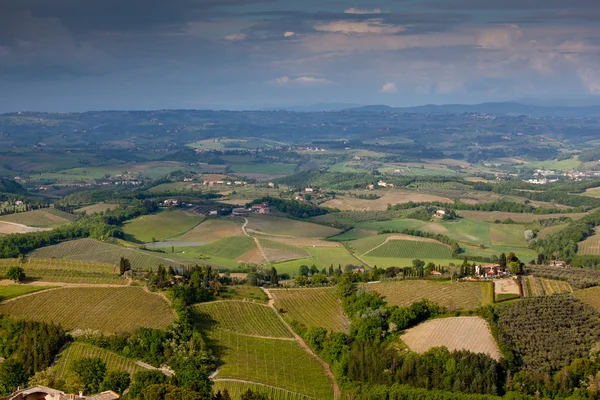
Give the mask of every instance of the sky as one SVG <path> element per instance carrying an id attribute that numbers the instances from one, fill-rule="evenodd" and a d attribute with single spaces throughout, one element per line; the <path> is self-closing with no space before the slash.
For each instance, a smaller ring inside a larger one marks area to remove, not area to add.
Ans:
<path id="1" fill-rule="evenodd" d="M 600 99 L 600 0 L 286 0 L 0 0 L 0 111 L 75 111 L 117 109 L 254 109 L 323 103 L 384 104 L 396 106 L 538 99 Z"/>

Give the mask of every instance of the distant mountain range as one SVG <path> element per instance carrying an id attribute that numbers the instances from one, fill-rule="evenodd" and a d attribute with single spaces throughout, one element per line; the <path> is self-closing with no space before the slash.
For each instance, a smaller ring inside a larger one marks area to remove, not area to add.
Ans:
<path id="1" fill-rule="evenodd" d="M 317 104 L 310 106 L 276 107 L 264 110 L 281 110 L 301 112 L 340 111 L 345 110 L 367 112 L 387 112 L 433 114 L 451 114 L 474 113 L 504 115 L 523 115 L 537 117 L 551 116 L 560 117 L 600 117 L 600 104 L 594 105 L 580 105 L 574 106 L 562 105 L 552 102 L 533 104 L 534 100 L 523 100 L 523 102 L 490 102 L 472 105 L 458 104 L 436 105 L 432 104 L 408 107 L 393 107 L 386 105 L 371 105 L 333 104 Z"/>

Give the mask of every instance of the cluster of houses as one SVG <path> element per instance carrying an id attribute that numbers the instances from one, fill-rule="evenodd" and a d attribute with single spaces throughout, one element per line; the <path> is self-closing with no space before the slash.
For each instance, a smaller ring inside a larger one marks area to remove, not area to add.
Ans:
<path id="1" fill-rule="evenodd" d="M 377 188 L 381 187 L 386 188 L 394 188 L 395 186 L 394 184 L 379 180 L 376 184 L 370 184 L 366 186 L 366 189 L 369 190 L 374 190 L 377 186 Z"/>
<path id="2" fill-rule="evenodd" d="M 242 207 L 238 208 L 234 208 L 232 211 L 232 216 L 246 216 L 252 213 L 256 213 L 265 215 L 271 212 L 269 204 L 265 202 L 261 203 L 252 205 L 250 209 Z"/>
<path id="3" fill-rule="evenodd" d="M 218 180 L 216 181 L 203 181 L 203 185 L 211 187 L 216 186 L 243 186 L 247 185 L 247 181 L 230 181 Z"/>
<path id="4" fill-rule="evenodd" d="M 482 277 L 496 277 L 503 276 L 507 274 L 505 269 L 501 265 L 497 264 L 482 264 L 475 266 L 475 275 Z"/>

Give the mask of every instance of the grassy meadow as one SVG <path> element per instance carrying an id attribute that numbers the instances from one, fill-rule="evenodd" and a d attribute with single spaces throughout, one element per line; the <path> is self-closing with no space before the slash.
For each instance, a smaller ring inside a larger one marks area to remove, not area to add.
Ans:
<path id="1" fill-rule="evenodd" d="M 131 241 L 148 243 L 157 240 L 163 240 L 179 236 L 189 231 L 202 222 L 204 218 L 200 216 L 190 215 L 180 211 L 170 211 L 162 211 L 155 214 L 141 216 L 125 223 L 124 228 L 125 238 Z"/>

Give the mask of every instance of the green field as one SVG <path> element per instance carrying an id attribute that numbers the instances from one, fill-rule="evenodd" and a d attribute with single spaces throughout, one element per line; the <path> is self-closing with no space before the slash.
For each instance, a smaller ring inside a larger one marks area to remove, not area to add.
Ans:
<path id="1" fill-rule="evenodd" d="M 260 238 L 259 242 L 267 258 L 267 262 L 280 262 L 290 260 L 305 258 L 309 256 L 309 253 L 303 248 L 284 243 L 276 242 L 271 240 Z"/>
<path id="2" fill-rule="evenodd" d="M 365 238 L 368 237 L 375 236 L 378 232 L 370 230 L 353 228 L 353 229 L 329 238 L 332 240 L 339 241 L 347 241 Z"/>
<path id="3" fill-rule="evenodd" d="M 333 398 L 333 391 L 331 382 L 324 372 L 320 363 L 301 348 L 295 340 L 267 339 L 244 335 L 221 329 L 216 329 L 209 332 L 209 338 L 218 346 L 221 363 L 216 379 L 237 379 L 269 385 L 324 400 Z"/>
<path id="4" fill-rule="evenodd" d="M 405 281 L 392 281 L 364 284 L 360 286 L 366 289 L 374 291 L 384 296 L 388 304 L 404 307 L 422 299 L 428 299 L 450 310 L 467 309 L 472 309 L 484 305 L 493 303 L 492 292 L 492 284 L 488 282 L 441 282 L 418 280 L 407 280 Z"/>
<path id="5" fill-rule="evenodd" d="M 156 240 L 160 241 L 181 235 L 192 229 L 197 225 L 203 221 L 204 217 L 188 215 L 180 211 L 164 211 L 154 214 L 141 216 L 124 224 L 124 229 L 125 237 L 136 242 L 150 242 Z"/>
<path id="6" fill-rule="evenodd" d="M 98 203 L 80 208 L 76 210 L 79 214 L 79 212 L 84 212 L 89 215 L 92 214 L 101 212 L 105 212 L 107 209 L 111 210 L 116 208 L 120 205 L 117 204 L 105 203 Z"/>
<path id="7" fill-rule="evenodd" d="M 85 329 L 98 330 L 104 332 L 131 332 L 140 327 L 159 328 L 164 328 L 176 319 L 176 315 L 167 302 L 158 295 L 152 294 L 139 287 L 122 287 L 99 288 L 85 287 L 83 288 L 62 288 L 39 293 L 34 295 L 16 299 L 0 305 L 0 314 L 7 314 L 15 317 L 56 323 L 69 330 L 76 329 Z"/>
<path id="8" fill-rule="evenodd" d="M 277 338 L 293 338 L 292 334 L 270 306 L 244 301 L 218 301 L 195 305 L 195 310 L 198 316 L 198 325 L 203 329 L 213 329 L 218 328 L 246 335 Z"/>
<path id="9" fill-rule="evenodd" d="M 218 258 L 223 258 L 232 260 L 241 256 L 256 247 L 254 239 L 246 236 L 242 236 L 238 237 L 226 237 L 205 245 L 197 247 L 194 251 L 199 253 L 204 254 Z"/>
<path id="10" fill-rule="evenodd" d="M 289 175 L 293 173 L 296 167 L 296 164 L 270 164 L 262 163 L 260 164 L 232 164 L 231 169 L 233 172 L 243 176 L 245 174 L 253 174 L 276 175 Z"/>
<path id="11" fill-rule="evenodd" d="M 366 255 L 376 257 L 412 258 L 433 259 L 443 259 L 452 257 L 452 252 L 449 247 L 440 243 L 436 243 L 406 240 L 390 240 L 382 245 L 364 254 Z"/>
<path id="12" fill-rule="evenodd" d="M 92 357 L 97 357 L 101 359 L 105 362 L 108 371 L 124 371 L 132 374 L 136 372 L 145 370 L 145 368 L 136 364 L 135 360 L 118 355 L 110 351 L 88 344 L 81 342 L 74 342 L 61 352 L 58 363 L 53 367 L 59 379 L 63 378 L 72 370 L 73 362 L 81 358 Z"/>
<path id="13" fill-rule="evenodd" d="M 512 247 L 526 247 L 527 245 L 524 234 L 525 228 L 523 225 L 509 224 L 490 224 L 490 242 L 494 245 Z"/>
<path id="14" fill-rule="evenodd" d="M 273 297 L 275 307 L 284 311 L 282 314 L 287 321 L 297 321 L 308 327 L 324 327 L 329 331 L 344 332 L 348 332 L 350 324 L 341 307 L 334 287 L 329 287 L 325 288 L 280 289 L 271 289 L 270 292 Z"/>
<path id="15" fill-rule="evenodd" d="M 21 285 L 16 285 L 12 285 L 0 286 L 0 302 L 13 298 L 15 298 L 26 294 L 33 293 L 44 290 L 49 289 L 54 287 L 52 286 L 43 286 Z"/>
<path id="16" fill-rule="evenodd" d="M 198 262 L 171 254 L 141 250 L 106 243 L 91 239 L 86 238 L 65 242 L 59 244 L 38 249 L 28 254 L 29 258 L 42 258 L 47 259 L 51 258 L 77 260 L 118 265 L 121 257 L 127 258 L 131 263 L 133 269 L 146 269 L 155 268 L 160 264 L 168 266 L 177 267 L 183 264 L 192 264 Z"/>
<path id="17" fill-rule="evenodd" d="M 253 383 L 241 382 L 237 382 L 233 380 L 217 380 L 213 380 L 213 392 L 216 393 L 219 391 L 227 390 L 232 400 L 241 400 L 242 395 L 249 390 L 268 396 L 268 399 L 273 400 L 311 400 L 316 398 L 296 393 L 280 388 Z"/>
<path id="18" fill-rule="evenodd" d="M 41 227 L 48 228 L 57 226 L 74 221 L 76 218 L 75 216 L 52 208 L 35 210 L 1 216 L 0 221 L 10 222 L 33 227 Z"/>
<path id="19" fill-rule="evenodd" d="M 563 172 L 567 172 L 576 168 L 581 164 L 581 160 L 580 162 L 577 155 L 571 158 L 564 160 L 549 160 L 530 162 L 521 166 L 517 166 L 517 168 L 521 168 L 525 167 L 535 169 L 542 169 L 559 171 Z"/>
<path id="20" fill-rule="evenodd" d="M 290 236 L 291 237 L 305 237 L 322 238 L 334 235 L 340 232 L 340 230 L 326 226 L 307 222 L 265 215 L 251 215 L 248 219 L 249 222 L 247 228 L 264 234 Z"/>
<path id="21" fill-rule="evenodd" d="M 314 264 L 321 270 L 324 268 L 328 269 L 329 266 L 333 264 L 336 269 L 340 264 L 342 268 L 348 265 L 354 265 L 361 266 L 365 264 L 350 254 L 347 250 L 342 247 L 303 247 L 310 254 L 310 258 L 303 258 L 275 264 L 274 267 L 277 269 L 278 273 L 287 273 L 293 276 L 297 274 L 300 266 L 305 265 L 310 266 Z"/>

